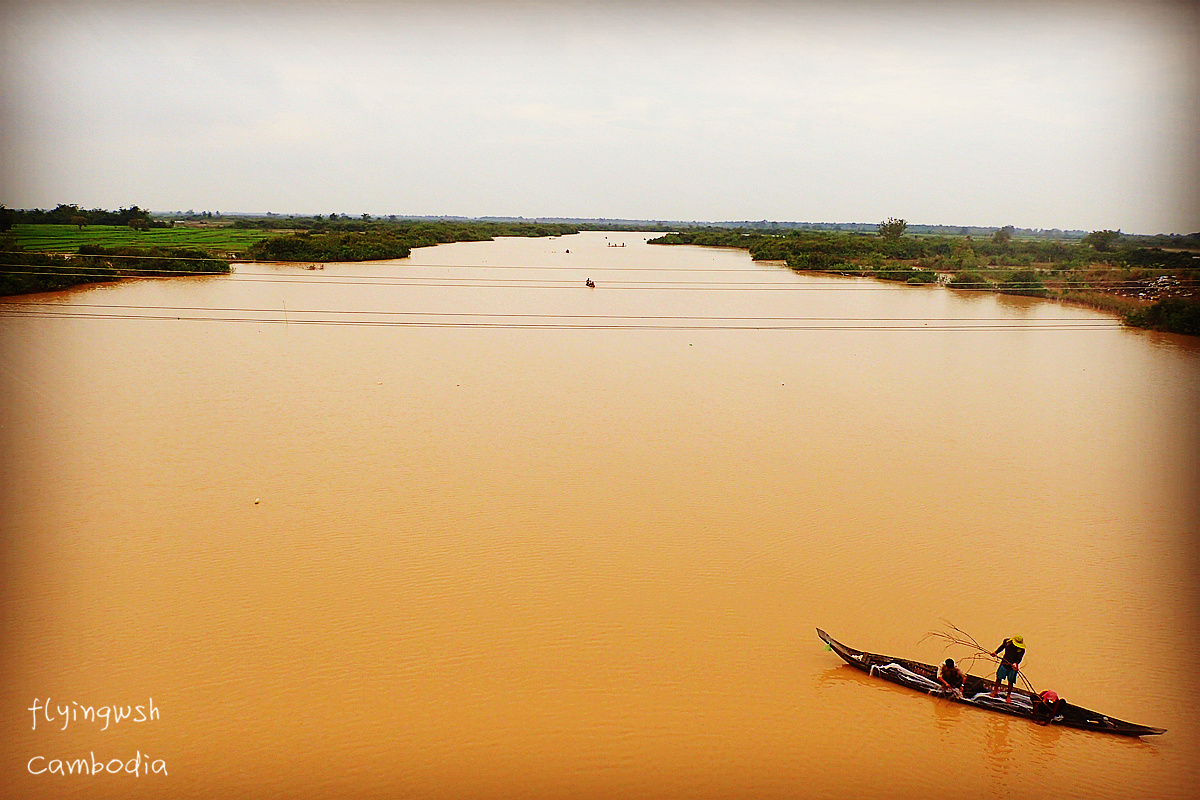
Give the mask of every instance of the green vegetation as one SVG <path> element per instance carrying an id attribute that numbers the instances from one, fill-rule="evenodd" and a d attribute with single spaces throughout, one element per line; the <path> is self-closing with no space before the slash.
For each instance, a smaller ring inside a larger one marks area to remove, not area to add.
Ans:
<path id="1" fill-rule="evenodd" d="M 1129 325 L 1198 336 L 1200 257 L 1200 234 L 1137 236 L 1109 230 L 1093 232 L 915 225 L 892 217 L 876 225 L 754 222 L 678 227 L 650 243 L 734 247 L 748 250 L 755 260 L 777 260 L 798 271 L 830 272 L 912 284 L 944 283 L 954 289 L 1018 294 L 1088 305 L 1122 316 Z M 227 272 L 229 257 L 279 261 L 361 261 L 406 257 L 415 248 L 458 241 L 484 241 L 500 236 L 557 236 L 588 230 L 669 230 L 665 223 L 601 220 L 548 222 L 504 219 L 404 218 L 363 215 L 224 217 L 218 212 L 184 212 L 157 218 L 137 206 L 110 211 L 61 204 L 51 211 L 0 209 L 0 250 L 4 251 L 4 267 L 0 272 L 0 295 L 59 289 L 79 283 L 114 280 L 126 275 L 167 275 L 200 272 Z"/>
<path id="2" fill-rule="evenodd" d="M 1003 293 L 1021 295 L 1043 297 L 1048 296 L 1048 291 L 1038 271 L 1031 269 L 1013 271 L 997 284 L 997 290 Z"/>
<path id="3" fill-rule="evenodd" d="M 162 221 L 151 221 L 149 212 L 135 205 L 129 208 L 122 207 L 117 211 L 110 211 L 102 209 L 85 210 L 74 204 L 60 204 L 53 210 L 31 209 L 33 210 L 4 209 L 0 214 L 0 232 L 8 230 L 8 226 L 16 224 L 57 225 L 69 225 L 81 228 L 91 225 L 120 226 L 139 225 L 143 221 L 147 227 L 169 227 L 169 223 Z"/>
<path id="4" fill-rule="evenodd" d="M 51 253 L 75 253 L 82 246 L 121 247 L 130 246 L 169 247 L 188 247 L 224 255 L 244 252 L 261 239 L 281 234 L 277 231 L 239 229 L 227 226 L 217 227 L 152 227 L 140 232 L 128 226 L 101 225 L 78 228 L 71 224 L 15 224 L 11 230 L 17 244 L 26 250 Z"/>
<path id="5" fill-rule="evenodd" d="M 1200 336 L 1200 304 L 1193 299 L 1189 300 L 1179 297 L 1169 297 L 1155 302 L 1150 306 L 1133 311 L 1127 317 L 1127 322 L 1132 325 L 1155 330 Z"/>
<path id="6" fill-rule="evenodd" d="M 114 212 L 97 209 L 86 211 L 74 205 L 60 205 L 52 211 L 15 211 L 0 207 L 0 249 L 3 259 L 0 274 L 0 296 L 57 290 L 80 284 L 115 280 L 128 276 L 166 276 L 186 274 L 229 273 L 228 257 L 271 233 L 178 227 L 150 217 L 149 213 L 135 206 Z"/>
<path id="7" fill-rule="evenodd" d="M 77 254 L 63 256 L 41 253 L 26 252 L 10 241 L 0 243 L 4 250 L 5 266 L 0 272 L 0 295 L 12 295 L 57 290 L 84 283 L 112 281 L 127 276 L 151 277 L 201 273 L 227 273 L 231 270 L 227 261 L 213 258 L 203 251 L 185 248 L 133 247 L 108 248 L 92 245 L 81 247 Z"/>
<path id="8" fill-rule="evenodd" d="M 578 229 L 572 226 L 557 224 L 465 222 L 457 221 L 347 221 L 325 223 L 311 222 L 307 229 L 283 236 L 259 240 L 247 251 L 250 257 L 257 260 L 342 262 L 402 258 L 409 255 L 412 248 L 462 241 L 486 241 L 498 236 L 515 236 L 538 237 L 577 233 Z"/>
<path id="9" fill-rule="evenodd" d="M 81 246 L 123 247 L 128 246 L 183 247 L 199 249 L 223 257 L 302 261 L 356 261 L 406 257 L 408 249 L 458 241 L 484 241 L 499 236 L 552 236 L 579 232 L 577 226 L 525 223 L 417 222 L 354 221 L 327 223 L 307 219 L 291 228 L 275 227 L 277 220 L 254 218 L 227 224 L 178 224 L 173 227 L 152 226 L 141 231 L 131 226 L 50 224 L 19 223 L 12 226 L 15 243 L 26 250 L 49 253 L 76 253 Z M 262 222 L 266 227 L 251 227 L 254 222 Z"/>
<path id="10" fill-rule="evenodd" d="M 60 205 L 53 211 L 0 209 L 0 245 L 4 258 L 0 276 L 0 296 L 61 289 L 75 284 L 114 280 L 130 275 L 172 275 L 188 273 L 229 272 L 228 259 L 237 258 L 276 261 L 362 261 L 408 257 L 413 248 L 460 241 L 484 241 L 499 236 L 553 236 L 579 232 L 577 225 L 499 221 L 372 219 L 368 214 L 355 219 L 332 214 L 328 217 L 224 217 L 208 212 L 158 220 L 136 206 L 114 212 L 97 209 L 86 211 L 74 205 Z"/>
<path id="11" fill-rule="evenodd" d="M 890 219 L 878 225 L 876 235 L 861 231 L 847 233 L 796 229 L 767 232 L 760 229 L 705 226 L 680 230 L 649 241 L 653 244 L 686 244 L 746 248 L 754 259 L 784 261 L 790 269 L 860 276 L 912 284 L 943 282 L 952 288 L 1041 297 L 1091 306 L 1122 316 L 1129 325 L 1196 336 L 1200 299 L 1196 293 L 1200 270 L 1200 233 L 1184 237 L 1132 237 L 1113 231 L 1098 231 L 1068 242 L 1058 238 L 1017 238 L 1011 226 L 993 230 L 989 236 L 976 240 L 969 236 L 905 235 L 905 220 Z M 1165 239 L 1178 249 L 1166 249 L 1153 243 Z"/>
<path id="12" fill-rule="evenodd" d="M 95 245 L 80 247 L 77 259 L 106 265 L 111 264 L 119 273 L 143 276 L 162 277 L 184 274 L 220 274 L 231 272 L 228 260 L 213 257 L 210 253 L 200 249 L 180 247 L 127 247 L 107 248 Z"/>
<path id="13" fill-rule="evenodd" d="M 253 260 L 282 261 L 318 261 L 322 262 L 378 260 L 408 257 L 411 248 L 405 239 L 388 230 L 374 230 L 369 232 L 337 231 L 315 233 L 305 232 L 260 240 L 251 247 L 248 254 Z"/>
<path id="14" fill-rule="evenodd" d="M 878 225 L 878 235 L 884 239 L 897 240 L 903 235 L 908 224 L 905 219 L 889 218 Z"/>
<path id="15" fill-rule="evenodd" d="M 117 280 L 121 276 L 111 264 L 63 258 L 41 253 L 24 253 L 13 241 L 0 241 L 0 246 L 3 250 L 4 266 L 0 273 L 0 296 L 14 295 L 63 289 L 79 284 Z"/>

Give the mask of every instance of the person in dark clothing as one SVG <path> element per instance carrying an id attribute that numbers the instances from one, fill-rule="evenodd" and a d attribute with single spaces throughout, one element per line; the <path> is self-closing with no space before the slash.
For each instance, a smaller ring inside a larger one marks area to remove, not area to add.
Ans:
<path id="1" fill-rule="evenodd" d="M 990 694 L 993 698 L 997 696 L 1002 682 L 1007 681 L 1008 685 L 1005 695 L 1005 702 L 1011 702 L 1011 691 L 1015 683 L 1018 672 L 1018 666 L 1025 653 L 1025 644 L 1022 636 L 1018 634 L 1005 640 L 992 654 L 1001 656 L 1001 662 L 998 668 L 994 687 Z"/>
<path id="2" fill-rule="evenodd" d="M 953 694 L 960 694 L 964 688 L 965 678 L 964 674 L 954 663 L 953 659 L 947 658 L 945 662 L 938 668 L 937 679 L 939 683 L 943 686 L 946 693 Z"/>

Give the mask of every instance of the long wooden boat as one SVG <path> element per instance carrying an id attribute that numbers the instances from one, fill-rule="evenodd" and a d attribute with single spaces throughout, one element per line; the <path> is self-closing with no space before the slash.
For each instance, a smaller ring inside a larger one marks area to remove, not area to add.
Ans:
<path id="1" fill-rule="evenodd" d="M 1012 689 L 1010 703 L 1003 696 L 991 697 L 994 681 L 967 674 L 961 695 L 946 692 L 937 679 L 937 667 L 919 662 L 856 650 L 838 642 L 821 629 L 817 629 L 817 634 L 831 649 L 852 666 L 876 677 L 929 694 L 934 694 L 953 701 L 997 712 L 1035 719 L 1035 695 L 1018 687 Z M 1109 717 L 1062 701 L 1057 707 L 1055 716 L 1048 720 L 1050 724 L 1134 737 L 1164 734 L 1167 729 L 1144 726 Z"/>

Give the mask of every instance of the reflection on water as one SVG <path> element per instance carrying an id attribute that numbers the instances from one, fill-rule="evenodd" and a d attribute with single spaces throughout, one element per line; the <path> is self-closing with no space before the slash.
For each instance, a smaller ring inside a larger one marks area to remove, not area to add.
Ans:
<path id="1" fill-rule="evenodd" d="M 1055 725 L 1047 725 L 1043 726 L 1031 726 L 1029 730 L 1031 743 L 1030 754 L 1031 759 L 1052 769 L 1057 753 L 1057 746 L 1063 734 L 1065 729 Z M 1140 739 L 1136 739 L 1131 742 L 1145 744 Z"/>
<path id="2" fill-rule="evenodd" d="M 989 772 L 994 786 L 1001 787 L 1001 792 L 1008 783 L 1007 778 L 1013 766 L 1014 749 L 1010 741 L 1010 728 L 1013 723 L 1013 718 L 1004 714 L 989 714 L 985 723 L 984 742 Z"/>
<path id="3" fill-rule="evenodd" d="M 931 705 L 935 722 L 940 729 L 946 732 L 954 731 L 964 709 L 961 704 L 947 698 L 931 697 L 933 701 Z"/>
<path id="4" fill-rule="evenodd" d="M 169 782 L 139 778 L 134 792 L 154 797 L 481 797 L 930 796 L 948 791 L 996 796 L 1124 797 L 1132 781 L 1145 796 L 1188 797 L 1199 775 L 1193 687 L 1177 680 L 1179 665 L 1197 662 L 1195 561 L 1200 511 L 1200 352 L 1185 340 L 1117 329 L 1102 314 L 1045 303 L 794 274 L 730 250 L 648 247 L 642 234 L 609 249 L 604 233 L 550 240 L 505 240 L 422 249 L 404 261 L 307 269 L 240 265 L 235 275 L 198 281 L 141 281 L 20 301 L 0 314 L 0 465 L 6 636 L 0 691 L 6 709 L 27 709 L 35 697 L 115 703 L 153 696 L 162 724 L 111 732 L 26 730 L 21 713 L 6 715 L 0 752 L 17 797 L 126 797 L 128 782 L 34 779 L 22 766 L 35 754 L 149 753 L 168 762 Z M 1153 746 L 1031 725 L 870 680 L 824 649 L 812 630 L 819 625 L 854 646 L 933 662 L 950 655 L 920 636 L 945 616 L 989 643 L 1020 629 L 1029 644 L 1028 676 L 1085 706 L 1171 731 Z"/>

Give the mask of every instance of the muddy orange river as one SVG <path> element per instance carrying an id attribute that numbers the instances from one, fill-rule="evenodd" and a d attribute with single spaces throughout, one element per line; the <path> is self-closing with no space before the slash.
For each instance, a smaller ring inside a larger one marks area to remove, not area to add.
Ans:
<path id="1" fill-rule="evenodd" d="M 6 795 L 21 798 L 399 798 L 1193 797 L 1200 770 L 1196 669 L 1200 511 L 1200 348 L 1195 340 L 1121 328 L 1110 316 L 1042 301 L 793 273 L 734 250 L 646 245 L 652 234 L 607 233 L 436 246 L 391 263 L 236 266 L 232 276 L 146 280 L 5 300 L 0 312 L 4 651 L 0 661 L 0 766 Z M 992 648 L 1016 632 L 1028 642 L 1025 677 L 1071 702 L 1169 733 L 1142 740 L 1046 726 L 929 697 L 853 671 L 817 640 L 817 626 L 853 647 L 932 662 L 971 653 L 923 636 L 950 621 Z"/>

